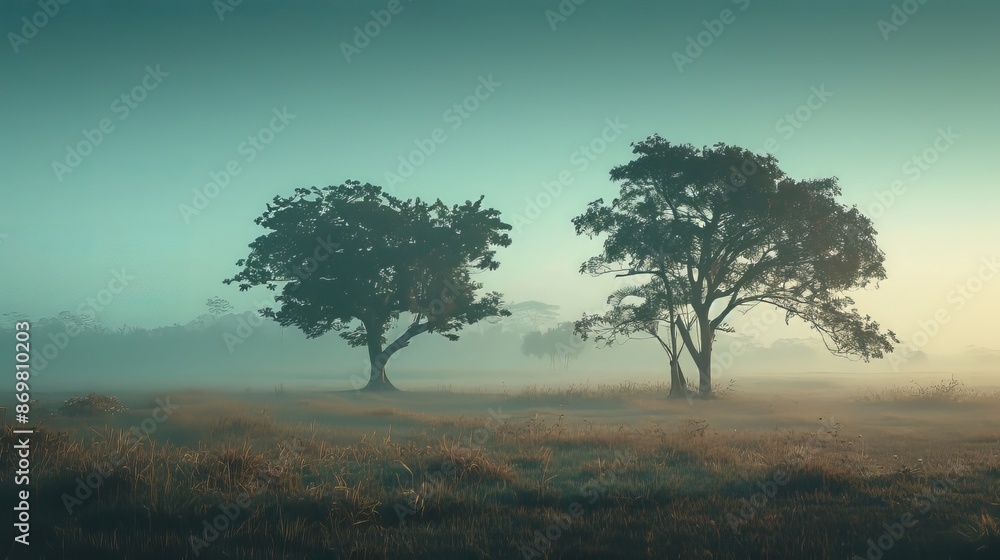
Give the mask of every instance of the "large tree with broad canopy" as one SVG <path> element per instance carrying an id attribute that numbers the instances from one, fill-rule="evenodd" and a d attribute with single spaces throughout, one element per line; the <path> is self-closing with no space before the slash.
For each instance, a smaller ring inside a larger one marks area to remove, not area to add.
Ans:
<path id="1" fill-rule="evenodd" d="M 783 173 L 773 156 L 757 155 L 745 149 L 724 144 L 701 148 L 672 144 L 656 134 L 632 145 L 635 160 L 611 170 L 611 180 L 621 182 L 620 193 L 609 205 L 599 198 L 573 221 L 577 235 L 605 236 L 601 253 L 581 265 L 581 273 L 650 276 L 645 297 L 657 296 L 644 306 L 630 304 L 643 320 L 659 317 L 680 303 L 689 309 L 695 320 L 686 322 L 676 313 L 671 320 L 699 370 L 699 395 L 711 397 L 712 351 L 717 331 L 732 329 L 725 321 L 733 311 L 765 303 L 784 311 L 786 323 L 797 317 L 819 332 L 831 353 L 868 360 L 883 357 L 898 341 L 892 331 L 883 332 L 870 316 L 860 314 L 848 293 L 885 278 L 884 255 L 876 244 L 872 222 L 854 206 L 848 207 L 836 201 L 841 192 L 836 178 L 794 180 Z"/>
<path id="2" fill-rule="evenodd" d="M 255 223 L 271 231 L 251 242 L 249 256 L 236 262 L 243 269 L 224 283 L 237 282 L 241 291 L 262 285 L 281 292 L 273 298 L 281 309 L 265 308 L 260 312 L 283 326 L 296 326 L 312 339 L 334 330 L 353 347 L 367 346 L 370 369 L 369 390 L 395 389 L 385 375 L 385 363 L 417 334 L 433 331 L 453 341 L 464 326 L 492 316 L 508 316 L 500 292 L 479 293 L 483 284 L 473 281 L 474 272 L 496 270 L 495 247 L 509 247 L 511 226 L 501 221 L 497 210 L 482 207 L 483 198 L 450 207 L 438 200 L 431 204 L 418 198 L 404 201 L 383 192 L 379 186 L 349 180 L 340 186 L 298 188 L 290 197 L 275 197 Z M 408 323 L 406 330 L 389 345 L 385 335 L 403 316 Z"/>

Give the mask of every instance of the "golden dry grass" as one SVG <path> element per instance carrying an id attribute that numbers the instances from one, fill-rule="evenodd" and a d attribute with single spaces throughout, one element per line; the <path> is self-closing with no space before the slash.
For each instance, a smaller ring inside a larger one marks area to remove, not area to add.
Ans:
<path id="1" fill-rule="evenodd" d="M 73 421 L 71 430 L 56 416 L 34 435 L 32 462 L 32 558 L 515 558 L 529 556 L 543 558 L 865 558 L 868 539 L 876 539 L 904 513 L 915 512 L 917 521 L 884 557 L 993 558 L 1000 552 L 1000 413 L 996 394 L 965 394 L 957 401 L 945 381 L 942 394 L 916 399 L 889 391 L 862 399 L 808 399 L 802 396 L 732 397 L 716 401 L 667 401 L 662 387 L 628 386 L 550 390 L 539 387 L 511 395 L 405 394 L 390 396 L 287 394 L 268 402 L 204 394 L 174 397 L 183 406 L 150 437 L 132 438 L 121 426 L 142 418 L 143 409 L 110 423 Z M 97 488 L 67 511 L 63 495 L 75 496 L 81 480 L 105 470 Z M 243 502 L 225 528 L 210 540 L 204 526 Z M 12 434 L 7 426 L 0 435 L 0 460 L 11 461 Z M 755 496 L 785 475 L 763 503 Z M 953 479 L 945 493 L 932 494 L 938 480 Z M 10 477 L 0 483 L 5 500 L 14 490 Z M 919 496 L 935 497 L 924 514 Z"/>

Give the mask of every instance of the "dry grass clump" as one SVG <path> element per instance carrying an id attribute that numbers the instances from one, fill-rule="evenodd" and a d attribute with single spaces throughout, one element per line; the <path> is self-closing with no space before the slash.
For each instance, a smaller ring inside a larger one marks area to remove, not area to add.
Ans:
<path id="1" fill-rule="evenodd" d="M 460 442 L 450 443 L 445 436 L 438 447 L 439 458 L 438 462 L 454 466 L 456 480 L 513 482 L 515 474 L 509 466 L 491 457 L 483 447 L 473 445 L 470 436 L 469 446 L 463 447 Z"/>
<path id="2" fill-rule="evenodd" d="M 991 393 L 974 390 L 952 376 L 951 380 L 943 380 L 933 385 L 923 386 L 911 380 L 912 385 L 891 387 L 880 391 L 867 388 L 853 395 L 856 402 L 870 403 L 897 402 L 957 403 L 996 399 L 1000 394 L 996 392 Z"/>
<path id="3" fill-rule="evenodd" d="M 252 439 L 273 436 L 275 432 L 275 425 L 273 420 L 264 410 L 260 413 L 253 415 L 240 414 L 223 416 L 216 420 L 211 428 L 210 437 L 215 440 L 222 440 L 248 438 Z"/>
<path id="4" fill-rule="evenodd" d="M 856 392 L 853 396 L 854 402 L 869 403 L 939 403 L 944 404 L 967 403 L 988 403 L 1000 399 L 1000 391 L 980 391 L 967 386 L 952 375 L 951 379 L 944 379 L 932 385 L 921 385 L 915 381 L 910 381 L 911 385 L 891 387 L 878 391 L 868 388 Z"/>

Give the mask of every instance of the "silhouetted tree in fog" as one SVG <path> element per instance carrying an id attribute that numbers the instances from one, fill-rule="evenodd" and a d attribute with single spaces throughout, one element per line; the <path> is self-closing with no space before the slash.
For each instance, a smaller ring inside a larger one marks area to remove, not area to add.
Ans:
<path id="1" fill-rule="evenodd" d="M 483 198 L 450 207 L 440 201 L 402 200 L 383 192 L 379 186 L 350 181 L 338 186 L 296 190 L 292 197 L 275 197 L 255 223 L 271 231 L 250 243 L 250 255 L 236 263 L 244 269 L 224 283 L 236 282 L 243 291 L 262 284 L 272 291 L 283 285 L 275 299 L 281 309 L 264 308 L 260 312 L 283 326 L 295 325 L 312 339 L 334 330 L 352 346 L 367 346 L 371 366 L 367 389 L 394 389 L 383 368 L 390 357 L 419 333 L 435 332 L 451 340 L 458 340 L 457 330 L 491 316 L 507 316 L 500 292 L 477 295 L 483 285 L 472 280 L 472 272 L 498 269 L 494 247 L 507 247 L 512 242 L 506 232 L 512 227 L 499 219 L 499 211 L 481 206 Z M 388 346 L 386 332 L 406 313 L 408 329 Z"/>
<path id="2" fill-rule="evenodd" d="M 573 221 L 577 235 L 606 235 L 602 252 L 581 266 L 581 273 L 651 276 L 657 284 L 648 284 L 648 291 L 655 292 L 682 285 L 681 296 L 694 317 L 692 324 L 676 318 L 672 321 L 699 370 L 699 394 L 711 396 L 712 350 L 717 330 L 730 330 L 724 321 L 734 310 L 767 303 L 785 311 L 787 321 L 796 316 L 820 333 L 829 350 L 838 355 L 859 357 L 866 361 L 884 356 L 898 341 L 892 331 L 883 332 L 870 316 L 861 316 L 846 292 L 885 278 L 884 255 L 876 244 L 872 222 L 855 208 L 836 202 L 841 192 L 836 178 L 796 181 L 784 175 L 773 156 L 760 156 L 742 148 L 720 144 L 699 150 L 690 145 L 673 145 L 657 135 L 633 144 L 634 161 L 611 170 L 611 180 L 622 182 L 619 195 L 608 206 L 599 198 Z"/>
<path id="3" fill-rule="evenodd" d="M 558 363 L 562 364 L 564 368 L 568 368 L 568 363 L 579 355 L 583 348 L 582 340 L 576 336 L 573 330 L 573 323 L 567 322 L 545 331 L 535 331 L 525 334 L 522 340 L 521 353 L 527 356 L 549 357 L 553 368 Z"/>

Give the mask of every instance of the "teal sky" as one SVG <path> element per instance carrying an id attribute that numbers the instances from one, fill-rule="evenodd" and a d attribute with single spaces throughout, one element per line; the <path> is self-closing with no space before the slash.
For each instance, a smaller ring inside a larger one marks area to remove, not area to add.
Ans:
<path id="1" fill-rule="evenodd" d="M 979 274 L 982 259 L 998 255 L 996 144 L 1000 5 L 995 2 L 927 0 L 896 30 L 879 29 L 879 20 L 891 21 L 894 1 L 742 1 L 584 2 L 561 21 L 545 13 L 559 10 L 559 1 L 402 1 L 397 14 L 347 60 L 344 47 L 390 2 L 244 2 L 219 17 L 211 2 L 74 1 L 62 7 L 28 40 L 14 38 L 39 9 L 35 2 L 0 3 L 0 102 L 3 108 L 0 251 L 4 274 L 0 311 L 20 311 L 39 318 L 75 308 L 107 286 L 116 270 L 135 277 L 99 314 L 104 324 L 152 326 L 188 321 L 204 311 L 204 300 L 217 294 L 248 310 L 267 292 L 244 294 L 222 283 L 262 229 L 252 223 L 270 199 L 299 187 L 338 184 L 350 178 L 386 186 L 418 141 L 431 142 L 435 150 L 391 191 L 399 197 L 440 198 L 450 205 L 482 195 L 513 224 L 561 173 L 572 180 L 530 223 L 514 230 L 512 246 L 497 255 L 503 266 L 482 280 L 514 301 L 536 300 L 559 305 L 569 319 L 598 308 L 617 281 L 580 276 L 578 264 L 599 250 L 599 242 L 576 237 L 569 221 L 596 198 L 612 199 L 617 191 L 607 172 L 630 159 L 630 144 L 656 132 L 674 142 L 704 145 L 721 141 L 776 155 L 785 171 L 797 178 L 839 176 L 845 201 L 874 217 L 890 278 L 877 290 L 856 297 L 864 310 L 905 339 L 943 307 L 951 319 L 921 350 L 957 353 L 969 345 L 997 347 L 993 325 L 1000 300 L 1000 282 L 983 277 L 961 307 L 950 292 Z M 53 170 L 104 118 L 114 126 L 71 172 Z M 241 171 L 196 215 L 181 212 L 233 160 Z M 262 149 L 248 148 L 247 138 L 272 124 L 275 110 L 295 115 Z M 679 69 L 676 59 L 707 25 L 722 31 Z M 791 326 L 764 334 L 767 339 L 809 335 L 807 328 Z M 898 179 L 898 193 L 884 209 L 874 206 Z M 134 91 L 145 97 L 127 110 L 120 97 Z M 599 148 L 590 160 L 578 150 L 589 145 Z M 464 103 L 475 108 L 461 116 L 452 106 Z M 160 81 L 146 77 L 149 68 L 162 70 Z M 781 119 L 799 110 L 796 127 Z M 933 157 L 923 170 L 910 160 Z"/>

